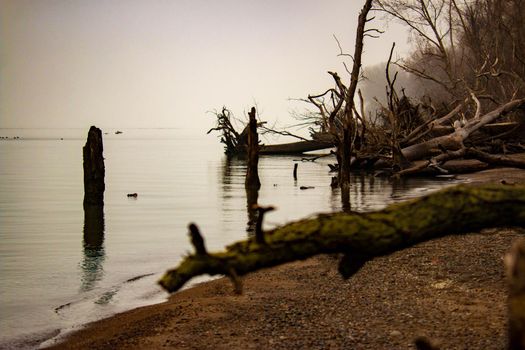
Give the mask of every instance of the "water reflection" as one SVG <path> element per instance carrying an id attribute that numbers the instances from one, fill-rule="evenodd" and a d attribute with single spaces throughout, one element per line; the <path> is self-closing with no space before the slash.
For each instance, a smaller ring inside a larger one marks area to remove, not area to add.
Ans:
<path id="1" fill-rule="evenodd" d="M 238 157 L 225 157 L 222 163 L 221 176 L 223 208 L 225 212 L 225 219 L 227 219 L 230 211 L 237 212 L 239 208 L 237 200 L 242 200 L 243 193 L 245 194 L 247 218 L 246 232 L 250 236 L 254 234 L 258 216 L 258 212 L 255 206 L 258 204 L 259 194 L 259 190 L 257 189 L 245 188 L 244 184 L 246 173 L 246 160 Z"/>
<path id="2" fill-rule="evenodd" d="M 224 157 L 222 163 L 223 163 L 221 169 L 222 169 L 221 178 L 221 182 L 223 186 L 224 187 L 228 187 L 227 186 L 232 184 L 232 167 L 235 162 L 234 158 L 228 157 Z"/>
<path id="3" fill-rule="evenodd" d="M 350 186 L 342 186 L 340 190 L 341 194 L 341 203 L 342 211 L 348 214 L 351 210 L 350 195 Z"/>
<path id="4" fill-rule="evenodd" d="M 246 188 L 247 209 L 248 217 L 247 227 L 246 230 L 249 236 L 254 235 L 256 225 L 258 217 L 258 212 L 256 206 L 258 202 L 259 190 L 252 188 Z"/>
<path id="5" fill-rule="evenodd" d="M 342 191 L 339 187 L 332 189 L 330 185 L 331 175 L 325 165 L 331 160 L 320 160 L 316 162 L 301 164 L 301 172 L 296 181 L 292 175 L 294 157 L 261 157 L 259 172 L 261 176 L 262 188 L 258 191 L 246 191 L 244 184 L 246 169 L 246 160 L 224 157 L 217 173 L 220 188 L 219 201 L 221 208 L 221 230 L 225 232 L 238 232 L 244 224 L 249 235 L 253 234 L 257 220 L 258 212 L 252 208 L 254 204 L 268 204 L 277 208 L 267 223 L 267 227 L 275 227 L 316 213 L 350 211 L 363 212 L 381 209 L 391 203 L 427 194 L 451 184 L 456 181 L 431 179 L 425 178 L 421 179 L 413 178 L 396 181 L 386 177 L 376 177 L 371 173 L 365 171 L 351 173 L 349 189 Z M 302 190 L 299 185 L 312 186 L 309 190 Z"/>
<path id="6" fill-rule="evenodd" d="M 225 157 L 222 162 L 220 183 L 221 183 L 223 191 L 222 190 L 223 199 L 227 199 L 231 198 L 231 195 L 237 191 L 241 185 L 244 185 L 244 181 L 246 170 L 246 162 L 238 158 L 232 157 Z"/>
<path id="7" fill-rule="evenodd" d="M 81 291 L 87 291 L 92 290 L 103 277 L 104 273 L 103 267 L 103 263 L 105 259 L 104 242 L 104 230 L 105 226 L 104 221 L 104 215 L 103 206 L 85 206 L 84 211 L 83 250 L 83 259 L 80 264 L 81 272 Z"/>
<path id="8" fill-rule="evenodd" d="M 383 207 L 390 202 L 388 189 L 391 186 L 388 178 L 376 178 L 373 174 L 366 172 L 355 172 L 351 174 L 349 187 L 342 189 L 339 187 L 332 188 L 330 200 L 332 211 L 336 211 L 351 212 L 352 210 L 359 211 L 364 211 L 374 209 L 378 209 Z"/>
<path id="9" fill-rule="evenodd" d="M 403 197 L 406 193 L 414 187 L 413 183 L 415 179 L 410 179 L 413 181 L 409 182 L 405 178 L 402 178 L 398 179 L 393 179 L 391 185 L 392 185 L 390 197 L 395 200 L 396 199 Z"/>

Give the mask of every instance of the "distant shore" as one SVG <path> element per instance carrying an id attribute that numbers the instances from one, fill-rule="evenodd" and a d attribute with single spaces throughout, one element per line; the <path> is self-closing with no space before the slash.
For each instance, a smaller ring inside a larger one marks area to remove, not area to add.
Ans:
<path id="1" fill-rule="evenodd" d="M 320 256 L 253 273 L 244 278 L 244 295 L 234 296 L 229 280 L 223 278 L 201 284 L 173 295 L 165 303 L 139 308 L 90 324 L 84 329 L 73 334 L 62 343 L 55 345 L 51 349 L 159 349 L 163 348 L 188 349 L 411 349 L 416 337 L 425 336 L 437 343 L 444 349 L 459 348 L 502 349 L 506 343 L 506 289 L 502 259 L 512 242 L 525 232 L 521 229 L 499 229 L 459 236 L 451 236 L 423 243 L 396 253 L 369 261 L 358 273 L 348 280 L 344 280 L 337 274 L 337 256 Z M 474 183 L 488 182 L 525 183 L 525 171 L 514 169 L 496 169 L 459 177 Z"/>

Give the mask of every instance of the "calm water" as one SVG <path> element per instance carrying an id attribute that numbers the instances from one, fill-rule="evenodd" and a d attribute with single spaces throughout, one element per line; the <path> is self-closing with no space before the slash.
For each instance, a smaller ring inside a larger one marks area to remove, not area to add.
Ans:
<path id="1" fill-rule="evenodd" d="M 29 347 L 27 340 L 52 338 L 87 322 L 135 307 L 165 300 L 167 295 L 154 283 L 165 270 L 176 265 L 182 255 L 192 250 L 186 235 L 188 222 L 195 222 L 200 226 L 210 250 L 220 249 L 226 244 L 246 237 L 249 218 L 244 180 L 245 169 L 243 161 L 225 159 L 217 139 L 200 133 L 170 129 L 131 129 L 118 136 L 111 130 L 104 130 L 104 151 L 106 170 L 106 186 L 103 225 L 104 236 L 92 245 L 82 239 L 84 227 L 82 168 L 82 149 L 88 129 L 35 130 L 0 129 L 0 136 L 19 136 L 20 140 L 0 140 L 0 347 Z M 267 157 L 260 160 L 261 189 L 257 195 L 260 204 L 277 206 L 278 210 L 267 215 L 265 229 L 316 213 L 342 210 L 339 192 L 331 190 L 327 164 L 334 160 L 324 157 L 314 162 L 300 162 L 297 182 L 292 177 L 293 164 L 297 157 Z M 352 210 L 364 211 L 380 208 L 391 202 L 428 193 L 451 183 L 446 181 L 414 180 L 392 183 L 388 180 L 366 176 L 355 176 L 351 194 Z M 137 192 L 138 198 L 127 198 L 126 193 Z M 308 190 L 300 190 L 299 186 L 316 186 Z"/>

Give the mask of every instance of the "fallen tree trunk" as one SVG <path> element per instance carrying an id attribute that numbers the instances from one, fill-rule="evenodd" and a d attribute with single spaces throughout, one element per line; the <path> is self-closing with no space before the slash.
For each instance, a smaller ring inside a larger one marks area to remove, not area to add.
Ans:
<path id="1" fill-rule="evenodd" d="M 159 282 L 168 292 L 175 292 L 193 277 L 204 274 L 215 275 L 220 274 L 229 276 L 237 282 L 237 277 L 260 269 L 310 257 L 317 254 L 341 252 L 347 254 L 339 268 L 346 277 L 350 275 L 371 258 L 408 247 L 416 243 L 453 233 L 457 234 L 469 232 L 485 228 L 503 226 L 525 226 L 525 186 L 488 185 L 479 187 L 460 185 L 418 199 L 392 205 L 383 210 L 364 214 L 352 213 L 321 214 L 316 217 L 302 220 L 288 224 L 265 233 L 263 242 L 258 242 L 252 238 L 228 246 L 224 252 L 215 253 L 193 254 L 186 257 L 177 268 L 167 271 Z"/>
<path id="2" fill-rule="evenodd" d="M 490 165 L 481 161 L 474 159 L 454 159 L 446 162 L 439 166 L 441 169 L 446 171 L 445 174 L 454 174 L 452 175 L 472 173 L 490 169 L 491 167 Z M 424 176 L 432 176 L 442 174 L 444 172 L 440 170 L 433 167 L 426 167 L 419 172 L 414 174 L 417 176 L 421 175 Z M 420 166 L 423 164 L 428 165 L 428 161 L 413 161 L 414 167 Z M 397 176 L 396 173 L 392 175 Z M 399 175 L 400 177 L 403 175 Z"/>
<path id="3" fill-rule="evenodd" d="M 480 131 L 490 136 L 496 136 L 504 133 L 507 137 L 516 136 L 521 132 L 521 124 L 517 122 L 505 122 L 503 123 L 495 123 L 487 124 L 480 128 Z M 431 130 L 430 134 L 436 136 L 442 136 L 447 135 L 455 131 L 454 126 L 436 126 Z"/>
<path id="4" fill-rule="evenodd" d="M 472 148 L 465 148 L 455 151 L 448 151 L 437 156 L 427 161 L 416 161 L 412 167 L 400 171 L 393 175 L 399 177 L 416 174 L 421 174 L 428 169 L 436 170 L 439 172 L 445 173 L 454 172 L 452 173 L 466 172 L 470 166 L 473 170 L 471 171 L 478 171 L 483 168 L 483 164 L 485 164 L 484 168 L 493 167 L 511 167 L 525 169 L 525 159 L 523 159 L 523 154 L 509 155 L 509 156 L 501 154 L 491 154 Z M 468 163 L 464 170 L 456 164 L 455 171 L 451 171 L 447 165 L 449 161 L 458 159 L 463 157 L 465 160 L 469 160 L 473 159 L 479 161 L 479 163 Z"/>
<path id="5" fill-rule="evenodd" d="M 276 155 L 299 154 L 312 151 L 327 149 L 334 147 L 334 142 L 318 141 L 312 141 L 300 141 L 291 143 L 271 145 L 263 145 L 260 147 L 259 154 L 264 155 Z"/>
<path id="6" fill-rule="evenodd" d="M 425 142 L 420 143 L 409 146 L 402 149 L 402 153 L 407 160 L 411 161 L 427 158 L 440 152 L 439 148 L 442 148 L 454 151 L 462 148 L 465 140 L 474 132 L 486 125 L 493 122 L 500 117 L 508 113 L 525 107 L 525 99 L 518 99 L 509 102 L 482 116 L 469 120 L 464 126 L 457 129 L 451 134 L 434 138 Z"/>

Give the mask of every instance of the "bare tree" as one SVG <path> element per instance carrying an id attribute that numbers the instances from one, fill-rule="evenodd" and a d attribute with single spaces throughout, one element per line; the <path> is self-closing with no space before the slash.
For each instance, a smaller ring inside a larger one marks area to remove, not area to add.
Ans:
<path id="1" fill-rule="evenodd" d="M 414 51 L 408 58 L 394 62 L 401 68 L 417 77 L 440 87 L 441 92 L 448 94 L 449 108 L 455 113 L 450 117 L 437 118 L 414 130 L 416 138 L 412 137 L 405 138 L 407 144 L 401 153 L 410 160 L 424 158 L 444 152 L 460 150 L 457 154 L 479 154 L 475 152 L 465 152 L 464 142 L 475 132 L 501 117 L 519 114 L 524 109 L 525 85 L 524 77 L 525 69 L 523 57 L 524 49 L 522 36 L 524 32 L 522 19 L 525 15 L 525 2 L 521 0 L 512 0 L 503 2 L 492 0 L 378 0 L 376 9 L 399 21 L 408 27 L 416 45 Z M 441 123 L 452 119 L 455 128 L 451 133 L 410 145 L 420 135 L 425 135 L 434 127 L 446 127 Z M 389 97 L 389 104 L 395 96 L 392 93 Z M 442 158 L 449 158 L 451 154 L 444 154 Z M 396 136 L 396 128 L 392 129 L 393 136 Z M 389 81 L 390 91 L 395 91 Z"/>
<path id="2" fill-rule="evenodd" d="M 366 25 L 368 21 L 367 16 L 372 7 L 372 0 L 366 0 L 358 18 L 358 25 L 356 33 L 356 40 L 353 58 L 353 63 L 350 80 L 350 84 L 344 95 L 345 106 L 342 121 L 342 133 L 337 133 L 339 164 L 339 182 L 342 187 L 348 187 L 350 182 L 351 160 L 352 148 L 356 139 L 357 131 L 357 116 L 354 100 L 361 71 L 363 46 L 365 36 L 372 31 L 377 31 L 374 29 L 365 29 Z M 334 124 L 333 119 L 329 122 Z"/>
<path id="3" fill-rule="evenodd" d="M 339 166 L 338 169 L 337 183 L 342 187 L 347 188 L 350 182 L 351 161 L 353 150 L 359 135 L 359 124 L 363 135 L 366 126 L 363 117 L 357 110 L 354 100 L 356 96 L 358 83 L 361 75 L 362 61 L 362 56 L 365 37 L 370 36 L 374 37 L 380 31 L 376 29 L 366 29 L 366 24 L 370 21 L 367 17 L 372 7 L 372 0 L 366 0 L 358 18 L 354 55 L 344 54 L 338 40 L 337 42 L 341 50 L 341 55 L 351 57 L 353 62 L 350 74 L 350 81 L 348 86 L 344 84 L 340 76 L 335 72 L 328 72 L 334 80 L 335 86 L 318 95 L 309 95 L 307 101 L 314 105 L 318 109 L 321 122 L 321 130 L 328 130 L 334 137 L 337 148 L 336 155 Z"/>
<path id="4" fill-rule="evenodd" d="M 416 44 L 415 49 L 409 58 L 396 62 L 401 67 L 412 74 L 441 86 L 443 92 L 448 92 L 450 100 L 462 99 L 474 93 L 487 103 L 482 103 L 486 107 L 502 104 L 524 94 L 525 82 L 523 78 L 525 71 L 525 49 L 523 38 L 525 31 L 522 21 L 525 15 L 525 2 L 521 0 L 498 1 L 490 0 L 377 0 L 377 9 L 406 25 L 410 30 Z"/>

